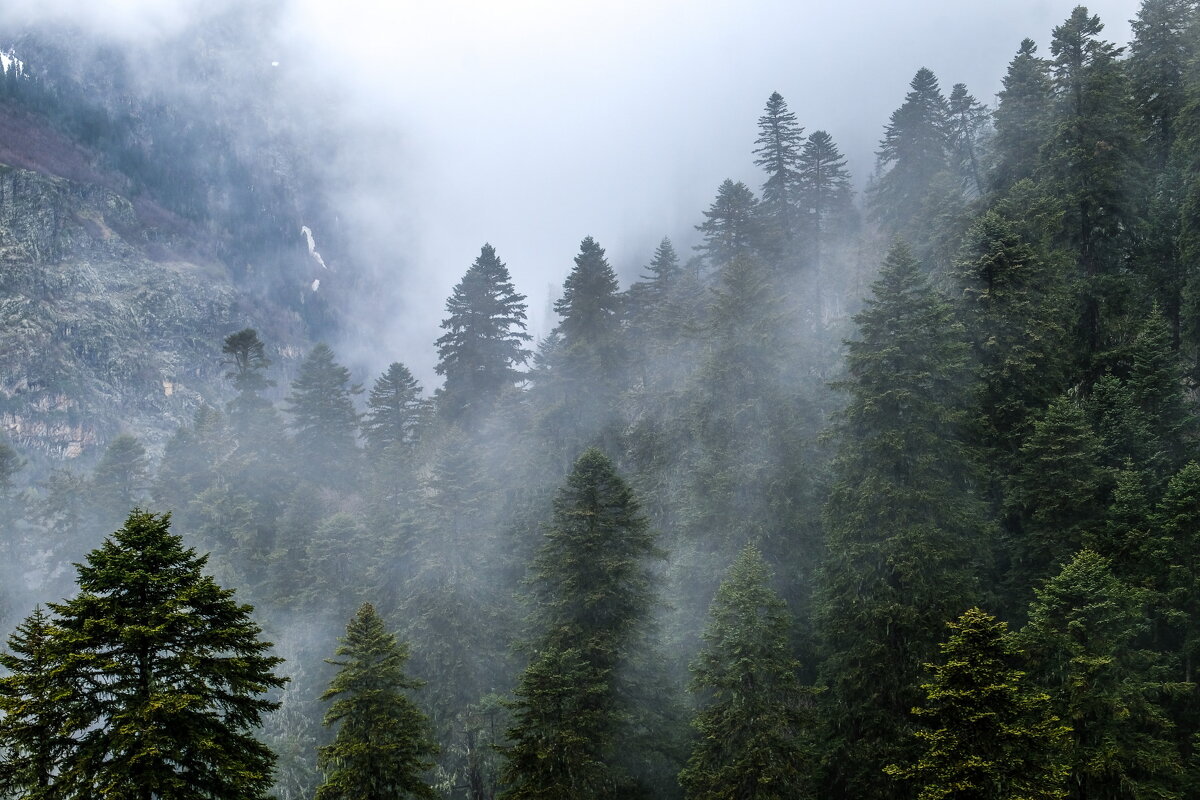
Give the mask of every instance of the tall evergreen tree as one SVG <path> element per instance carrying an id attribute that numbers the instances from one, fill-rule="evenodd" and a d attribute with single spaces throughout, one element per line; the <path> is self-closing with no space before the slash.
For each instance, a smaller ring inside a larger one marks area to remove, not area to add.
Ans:
<path id="1" fill-rule="evenodd" d="M 361 387 L 350 384 L 350 370 L 336 363 L 332 349 L 324 343 L 318 343 L 301 364 L 286 401 L 291 415 L 297 453 L 308 477 L 315 480 L 330 481 L 341 484 L 347 482 L 357 454 L 356 438 L 360 419 L 351 398 L 362 391 Z"/>
<path id="2" fill-rule="evenodd" d="M 984 190 L 981 161 L 982 139 L 991 120 L 986 106 L 980 103 L 969 93 L 965 84 L 959 83 L 953 86 L 948 102 L 947 115 L 947 133 L 949 149 L 952 161 L 969 193 L 973 196 L 982 195 Z"/>
<path id="3" fill-rule="evenodd" d="M 817 272 L 823 274 L 825 250 L 836 234 L 847 231 L 855 215 L 850 178 L 845 159 L 827 131 L 817 130 L 804 143 L 798 161 L 797 194 L 800 214 L 806 217 L 805 229 L 812 237 L 811 249 Z"/>
<path id="4" fill-rule="evenodd" d="M 695 227 L 701 232 L 703 240 L 697 248 L 708 260 L 713 267 L 727 263 L 737 257 L 750 255 L 762 245 L 763 233 L 758 200 L 745 184 L 727 179 L 720 185 L 716 198 L 708 210 L 703 212 L 706 221 Z"/>
<path id="5" fill-rule="evenodd" d="M 763 186 L 760 210 L 767 221 L 773 235 L 780 240 L 779 248 L 784 248 L 796 236 L 799 219 L 797 204 L 801 149 L 804 141 L 803 128 L 798 124 L 795 114 L 789 110 L 786 101 L 778 92 L 773 92 L 767 102 L 763 114 L 758 121 L 759 135 L 755 142 L 755 165 L 761 167 L 768 176 Z"/>
<path id="6" fill-rule="evenodd" d="M 95 506 L 101 514 L 106 525 L 117 521 L 126 516 L 133 507 L 145 497 L 150 485 L 150 473 L 148 457 L 144 446 L 132 434 L 124 433 L 114 438 L 108 445 L 92 473 L 91 486 Z"/>
<path id="7" fill-rule="evenodd" d="M 275 756 L 253 735 L 263 715 L 277 705 L 261 695 L 285 683 L 274 671 L 281 660 L 266 654 L 272 645 L 259 639 L 261 630 L 250 618 L 251 607 L 235 602 L 232 591 L 222 588 L 203 572 L 207 558 L 197 555 L 169 530 L 169 516 L 133 511 L 122 528 L 77 566 L 78 594 L 49 608 L 56 615 L 52 633 L 56 683 L 67 719 L 61 730 L 73 740 L 54 781 L 56 796 L 149 799 L 157 797 L 266 798 Z"/>
<path id="8" fill-rule="evenodd" d="M 871 216 L 891 231 L 909 231 L 926 203 L 935 178 L 948 167 L 948 106 L 933 72 L 922 67 L 913 78 L 903 104 L 892 114 L 877 152 L 878 167 L 881 174 L 871 191 L 870 202 Z"/>
<path id="9" fill-rule="evenodd" d="M 441 397 L 442 408 L 451 420 L 476 419 L 490 408 L 499 394 L 522 379 L 523 373 L 517 368 L 526 362 L 531 354 L 524 346 L 532 337 L 526 332 L 526 297 L 516 292 L 507 268 L 490 244 L 484 244 L 479 255 L 455 288 L 446 305 L 449 316 L 440 324 L 446 332 L 437 341 L 439 360 L 435 371 L 446 378 Z"/>
<path id="10" fill-rule="evenodd" d="M 421 397 L 422 390 L 420 384 L 406 366 L 397 362 L 392 364 L 376 381 L 372 387 L 367 402 L 367 410 L 362 427 L 368 448 L 377 455 L 382 455 L 397 448 L 414 443 L 417 427 L 425 404 Z"/>
<path id="11" fill-rule="evenodd" d="M 649 560 L 661 555 L 632 491 L 601 452 L 593 448 L 581 455 L 554 501 L 554 516 L 531 569 L 533 659 L 518 681 L 504 775 L 506 800 L 530 798 L 614 798 L 631 796 L 627 778 L 615 765 L 617 747 L 634 710 L 621 701 L 629 692 L 622 684 L 624 668 L 632 662 L 632 647 L 646 627 L 654 602 Z"/>
<path id="12" fill-rule="evenodd" d="M 1187 27 L 1195 20 L 1196 0 L 1143 0 L 1136 17 L 1131 23 L 1133 36 L 1130 46 L 1128 69 L 1134 100 L 1145 127 L 1150 133 L 1148 144 L 1153 166 L 1160 170 L 1165 167 L 1175 140 L 1175 123 L 1186 102 L 1186 76 L 1190 54 L 1186 39 Z"/>
<path id="13" fill-rule="evenodd" d="M 905 245 L 899 242 L 892 247 L 864 311 L 857 315 L 858 337 L 848 343 L 847 378 L 837 386 L 850 395 L 835 434 L 840 438 L 832 488 L 825 511 L 828 554 L 818 590 L 818 625 L 828 653 L 821 671 L 828 688 L 824 713 L 829 736 L 827 794 L 863 798 L 896 798 L 880 775 L 886 764 L 906 761 L 909 710 L 917 703 L 920 667 L 936 652 L 931 632 L 974 599 L 987 525 L 984 509 L 974 492 L 973 470 L 965 447 L 962 414 L 968 389 L 967 344 L 948 302 L 937 293 Z"/>
<path id="14" fill-rule="evenodd" d="M 1071 725 L 1066 759 L 1070 768 L 1067 797 L 1073 800 L 1093 800 L 1097 798 L 1175 798 L 1182 771 L 1178 752 L 1172 739 L 1172 725 L 1160 703 L 1171 690 L 1160 655 L 1138 648 L 1147 628 L 1144 594 L 1122 583 L 1111 572 L 1107 560 L 1085 549 L 1037 591 L 1026 626 L 1019 635 L 1031 663 L 1031 674 L 1050 695 L 1055 713 Z"/>
<path id="15" fill-rule="evenodd" d="M 951 631 L 949 639 L 941 644 L 942 663 L 929 665 L 933 679 L 922 687 L 927 697 L 913 712 L 924 721 L 924 727 L 915 734 L 923 743 L 923 753 L 912 765 L 887 767 L 890 774 L 907 779 L 918 788 L 918 800 L 1059 800 L 1066 796 L 1065 780 L 1067 776 L 1065 736 L 1071 729 L 1050 712 L 1050 696 L 1028 687 L 1025 674 L 1013 667 L 1019 651 L 1005 623 L 975 607 L 947 624 Z"/>
<path id="16" fill-rule="evenodd" d="M 680 776 L 688 800 L 792 800 L 810 795 L 814 764 L 808 741 L 812 721 L 807 697 L 798 677 L 799 663 L 790 655 L 790 620 L 785 603 L 771 587 L 769 569 L 756 546 L 746 546 L 723 580 L 713 602 L 704 638 L 705 648 L 692 666 L 692 691 L 701 696 L 701 707 L 692 723 L 699 733 L 691 756 Z"/>
<path id="17" fill-rule="evenodd" d="M 336 654 L 345 660 L 328 660 L 340 668 L 321 700 L 332 701 L 323 724 L 338 727 L 333 743 L 319 748 L 319 766 L 326 775 L 316 793 L 317 800 L 406 800 L 410 798 L 437 798 L 437 794 L 421 775 L 433 766 L 430 757 L 438 751 L 430 736 L 428 720 L 405 692 L 422 687 L 423 682 L 409 678 L 404 671 L 409 648 L 388 631 L 372 605 L 364 602 L 350 622 Z"/>
<path id="18" fill-rule="evenodd" d="M 272 362 L 265 355 L 265 346 L 255 329 L 247 328 L 224 338 L 222 351 L 226 358 L 223 363 L 232 368 L 225 375 L 232 383 L 237 395 L 227 406 L 238 432 L 244 435 L 249 427 L 253 425 L 256 414 L 262 412 L 270 403 L 260 394 L 275 385 L 274 381 L 266 378 L 265 373 Z"/>
<path id="19" fill-rule="evenodd" d="M 999 96 L 999 103 L 994 115 L 996 132 L 993 142 L 995 163 L 993 181 L 998 190 L 1006 190 L 1019 181 L 1033 176 L 1038 165 L 1040 149 L 1049 135 L 1050 118 L 1052 103 L 1049 63 L 1037 56 L 1037 46 L 1033 40 L 1026 38 L 1021 43 L 1017 54 L 1010 63 Z"/>

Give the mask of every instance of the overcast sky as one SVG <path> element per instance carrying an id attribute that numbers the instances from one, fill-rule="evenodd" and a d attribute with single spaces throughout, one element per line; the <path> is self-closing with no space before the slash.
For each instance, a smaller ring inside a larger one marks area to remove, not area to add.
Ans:
<path id="1" fill-rule="evenodd" d="M 375 267 L 393 272 L 396 297 L 386 299 L 384 363 L 396 357 L 409 363 L 429 382 L 444 299 L 486 241 L 493 244 L 530 302 L 531 327 L 541 334 L 549 284 L 560 284 L 584 235 L 596 237 L 627 284 L 664 234 L 686 244 L 724 177 L 745 180 L 757 190 L 761 181 L 751 159 L 756 121 L 770 92 L 780 91 L 807 130 L 827 129 L 848 157 L 857 184 L 873 169 L 873 152 L 889 115 L 901 102 L 914 72 L 923 65 L 935 71 L 945 91 L 961 80 L 981 100 L 992 105 L 1004 71 L 1022 38 L 1029 35 L 1047 55 L 1050 32 L 1076 5 L 1068 0 L 847 0 L 837 3 L 796 0 L 607 0 L 502 0 L 387 2 L 380 0 L 284 0 L 292 6 L 280 35 L 281 74 L 297 60 L 323 63 L 322 74 L 338 84 L 347 135 L 361 153 L 343 163 L 363 178 L 345 200 L 348 213 L 371 221 L 378 232 L 366 257 Z M 8 8 L 12 15 L 61 16 L 142 37 L 183 25 L 179 10 L 211 14 L 212 0 L 46 0 Z M 1088 5 L 1106 24 L 1106 38 L 1125 44 L 1137 0 L 1105 0 Z"/>

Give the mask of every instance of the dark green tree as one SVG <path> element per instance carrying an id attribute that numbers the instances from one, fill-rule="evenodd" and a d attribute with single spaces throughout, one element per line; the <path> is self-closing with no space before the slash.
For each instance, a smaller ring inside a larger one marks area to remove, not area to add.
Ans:
<path id="1" fill-rule="evenodd" d="M 1022 40 L 1017 54 L 1010 63 L 999 96 L 999 103 L 995 113 L 995 134 L 992 144 L 995 162 L 992 180 L 996 188 L 1004 192 L 1019 181 L 1033 176 L 1039 162 L 1039 152 L 1050 133 L 1052 101 L 1049 64 L 1037 55 L 1037 47 L 1033 39 Z"/>
<path id="2" fill-rule="evenodd" d="M 1014 666 L 1020 652 L 1005 623 L 975 607 L 947 624 L 952 634 L 940 646 L 942 663 L 927 665 L 933 674 L 931 681 L 921 687 L 927 696 L 913 711 L 924 723 L 916 735 L 922 743 L 922 756 L 907 766 L 889 765 L 888 773 L 909 780 L 918 790 L 918 800 L 1059 800 L 1067 795 L 1066 735 L 1071 729 L 1051 713 L 1050 696 L 1029 687 L 1025 674 Z"/>
<path id="3" fill-rule="evenodd" d="M 323 720 L 325 725 L 338 727 L 333 743 L 319 748 L 319 766 L 325 776 L 316 793 L 317 800 L 405 800 L 409 798 L 437 798 L 437 794 L 421 776 L 434 765 L 431 759 L 438 749 L 430 737 L 428 720 L 406 693 L 425 684 L 410 678 L 403 672 L 409 648 L 388 631 L 372 605 L 364 602 L 350 622 L 335 655 L 340 656 L 328 662 L 340 668 L 321 700 L 333 701 Z"/>
<path id="4" fill-rule="evenodd" d="M 270 404 L 260 394 L 276 384 L 266 377 L 265 373 L 272 362 L 265 355 L 265 346 L 255 329 L 247 328 L 225 337 L 222 350 L 226 357 L 223 363 L 232 368 L 225 375 L 232 383 L 237 395 L 229 404 L 229 412 L 241 432 L 257 412 Z"/>
<path id="5" fill-rule="evenodd" d="M 762 200 L 758 208 L 770 229 L 771 234 L 779 240 L 778 249 L 785 249 L 798 232 L 799 224 L 803 222 L 798 213 L 798 190 L 801 150 L 804 140 L 803 127 L 798 124 L 795 114 L 789 110 L 786 101 L 778 92 L 773 92 L 767 102 L 763 114 L 758 121 L 759 135 L 755 142 L 755 165 L 763 169 L 768 177 L 762 188 Z"/>
<path id="6" fill-rule="evenodd" d="M 260 627 L 249 617 L 252 609 L 233 600 L 233 591 L 222 588 L 203 572 L 207 558 L 197 555 L 169 530 L 170 517 L 135 510 L 120 529 L 76 566 L 79 590 L 73 598 L 49 605 L 55 617 L 52 635 L 58 687 L 67 719 L 61 730 L 73 740 L 54 781 L 56 796 L 149 800 L 156 797 L 264 798 L 272 783 L 273 754 L 254 736 L 263 715 L 276 706 L 262 694 L 285 683 L 274 671 L 282 660 L 268 655 L 271 644 L 260 639 Z"/>
<path id="7" fill-rule="evenodd" d="M 531 354 L 524 346 L 532 337 L 526 332 L 526 297 L 515 291 L 509 272 L 490 244 L 484 244 L 480 254 L 453 291 L 445 306 L 449 315 L 440 325 L 447 332 L 437 340 L 439 360 L 435 370 L 446 379 L 440 398 L 443 410 L 452 420 L 477 419 L 491 407 L 502 392 L 523 379 L 523 373 L 517 368 L 526 362 Z"/>
<path id="8" fill-rule="evenodd" d="M 375 382 L 370 391 L 367 402 L 367 412 L 361 424 L 369 451 L 378 456 L 415 443 L 416 431 L 425 407 L 420 384 L 406 366 L 397 362 L 392 364 Z"/>
<path id="9" fill-rule="evenodd" d="M 1035 592 L 1036 598 L 1029 610 L 1029 622 L 1019 635 L 1031 665 L 1030 675 L 1051 695 L 1053 712 L 1071 725 L 1066 760 L 1070 768 L 1067 796 L 1073 800 L 1094 800 L 1098 798 L 1176 798 L 1182 770 L 1171 723 L 1160 702 L 1179 687 L 1170 685 L 1161 656 L 1139 647 L 1148 627 L 1144 593 L 1121 582 L 1111 572 L 1107 559 L 1085 549 Z"/>
<path id="10" fill-rule="evenodd" d="M 91 478 L 91 491 L 96 510 L 101 514 L 105 525 L 114 524 L 126 516 L 133 507 L 143 500 L 150 486 L 150 473 L 148 457 L 144 447 L 133 434 L 123 433 L 114 438 L 108 445 L 93 471 Z"/>
<path id="11" fill-rule="evenodd" d="M 880 176 L 869 193 L 871 217 L 893 232 L 911 230 L 927 201 L 936 177 L 948 168 L 948 104 L 940 89 L 936 76 L 929 69 L 921 68 L 910 82 L 911 89 L 901 107 L 892 114 L 877 154 Z"/>
<path id="12" fill-rule="evenodd" d="M 965 84 L 959 83 L 953 86 L 948 102 L 947 117 L 947 132 L 949 151 L 953 165 L 957 170 L 970 196 L 983 195 L 984 188 L 981 158 L 983 139 L 990 123 L 990 115 L 986 106 L 980 103 L 969 93 Z"/>
<path id="13" fill-rule="evenodd" d="M 626 739 L 628 721 L 638 717 L 621 699 L 630 696 L 622 678 L 634 655 L 631 651 L 645 629 L 654 601 L 649 561 L 661 555 L 632 491 L 601 452 L 593 448 L 581 455 L 554 501 L 554 515 L 531 569 L 533 657 L 517 683 L 504 774 L 506 800 L 530 798 L 615 798 L 629 796 L 628 778 L 615 765 L 618 744 Z"/>
<path id="14" fill-rule="evenodd" d="M 745 547 L 722 581 L 710 610 L 710 619 L 703 637 L 706 646 L 692 665 L 692 691 L 698 695 L 700 708 L 692 722 L 698 733 L 689 761 L 679 777 L 690 800 L 790 800 L 811 795 L 814 756 L 811 746 L 811 701 L 799 678 L 799 662 L 791 655 L 790 638 L 791 620 L 785 603 L 770 586 L 770 571 L 757 548 L 752 545 Z"/>
<path id="15" fill-rule="evenodd" d="M 295 445 L 302 471 L 309 479 L 339 483 L 347 481 L 357 455 L 356 437 L 360 420 L 351 398 L 362 391 L 361 387 L 350 384 L 350 371 L 335 362 L 333 351 L 325 343 L 318 343 L 304 360 L 286 398 L 287 410 L 292 415 L 291 426 L 295 434 Z"/>
<path id="16" fill-rule="evenodd" d="M 950 304 L 936 291 L 906 246 L 898 242 L 890 251 L 864 310 L 855 317 L 859 335 L 847 344 L 847 378 L 836 385 L 850 396 L 834 433 L 840 441 L 831 490 L 824 514 L 828 553 L 819 583 L 817 625 L 828 652 L 820 673 L 827 686 L 823 713 L 828 735 L 826 793 L 857 798 L 894 798 L 893 788 L 880 776 L 885 765 L 910 760 L 906 731 L 911 725 L 909 712 L 919 699 L 920 669 L 937 651 L 932 632 L 975 599 L 988 527 L 985 509 L 975 493 L 974 472 L 966 448 L 963 413 L 969 388 L 968 345 Z"/>
<path id="17" fill-rule="evenodd" d="M 804 229 L 812 239 L 810 246 L 814 264 L 819 275 L 823 275 L 824 256 L 827 247 L 836 236 L 849 230 L 855 219 L 850 175 L 844 158 L 829 133 L 818 129 L 805 142 L 798 159 L 797 192 L 799 211 L 805 219 Z"/>
<path id="18" fill-rule="evenodd" d="M 1166 166 L 1175 138 L 1175 123 L 1187 101 L 1187 76 L 1189 53 L 1186 37 L 1188 27 L 1194 20 L 1196 5 L 1195 0 L 1143 0 L 1136 17 L 1131 24 L 1133 36 L 1129 49 L 1128 69 L 1134 100 L 1145 128 L 1151 132 L 1147 144 L 1154 167 L 1161 170 Z"/>
<path id="19" fill-rule="evenodd" d="M 0 790 L 8 795 L 41 800 L 64 796 L 56 793 L 56 777 L 74 742 L 63 731 L 67 718 L 64 702 L 70 697 L 70 691 L 63 683 L 58 659 L 53 646 L 52 619 L 39 607 L 9 636 L 7 651 L 0 655 L 0 663 L 8 673 L 0 681 L 0 746 L 4 755 L 0 765 Z"/>

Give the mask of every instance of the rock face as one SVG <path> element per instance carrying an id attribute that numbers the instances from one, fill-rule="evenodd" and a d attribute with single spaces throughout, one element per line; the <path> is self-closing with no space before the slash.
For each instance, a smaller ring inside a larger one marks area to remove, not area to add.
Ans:
<path id="1" fill-rule="evenodd" d="M 184 225 L 148 205 L 140 208 L 103 185 L 78 182 L 0 164 L 0 432 L 30 457 L 75 458 L 122 430 L 134 430 L 151 448 L 160 443 L 203 402 L 219 402 L 224 392 L 220 348 L 224 336 L 268 315 L 264 310 L 241 300 L 224 265 L 199 255 Z M 289 327 L 288 320 L 273 316 L 272 328 Z"/>

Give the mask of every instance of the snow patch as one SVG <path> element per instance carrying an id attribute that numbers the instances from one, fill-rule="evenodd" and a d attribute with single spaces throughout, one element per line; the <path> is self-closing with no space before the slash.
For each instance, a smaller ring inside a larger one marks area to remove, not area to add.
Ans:
<path id="1" fill-rule="evenodd" d="M 323 269 L 328 270 L 328 267 L 319 253 L 316 249 L 313 233 L 309 227 L 306 225 L 301 227 L 301 232 L 304 236 L 306 240 L 309 253 Z"/>
<path id="2" fill-rule="evenodd" d="M 0 52 L 0 66 L 7 75 L 11 66 L 15 68 L 18 75 L 24 75 L 25 70 L 23 62 L 17 58 L 14 51 L 11 49 L 5 52 Z"/>
<path id="3" fill-rule="evenodd" d="M 320 284 L 320 279 L 313 279 L 311 286 L 311 291 L 314 292 L 318 291 Z"/>

